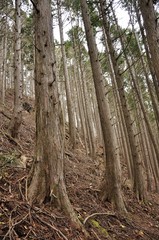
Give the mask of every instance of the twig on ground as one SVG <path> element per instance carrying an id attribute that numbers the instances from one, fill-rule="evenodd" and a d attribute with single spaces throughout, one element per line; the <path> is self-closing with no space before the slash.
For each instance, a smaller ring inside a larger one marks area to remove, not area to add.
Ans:
<path id="1" fill-rule="evenodd" d="M 98 240 L 101 240 L 95 231 L 92 229 L 92 231 L 95 236 Z"/>
<path id="2" fill-rule="evenodd" d="M 8 190 L 4 188 L 1 186 L 0 187 L 2 190 L 7 192 Z M 0 165 L 0 167 L 1 167 L 1 166 Z"/>
<path id="3" fill-rule="evenodd" d="M 22 152 L 20 151 L 21 154 L 23 151 L 23 149 L 21 145 L 19 144 L 17 140 L 12 137 L 9 133 L 7 133 L 0 129 L 0 131 L 1 133 L 12 141 L 19 146 L 22 151 Z"/>
<path id="4" fill-rule="evenodd" d="M 68 239 L 60 230 L 48 223 L 44 221 L 37 215 L 36 214 L 36 218 L 42 223 L 55 231 L 66 240 L 68 240 Z"/>
<path id="5" fill-rule="evenodd" d="M 54 216 L 51 212 L 50 214 L 47 210 L 44 211 L 43 209 L 36 207 L 32 207 L 36 214 L 37 213 L 41 213 L 47 216 L 52 217 L 55 219 L 64 219 L 65 217 L 55 215 L 54 213 Z"/>
<path id="6" fill-rule="evenodd" d="M 20 181 L 19 181 L 18 185 L 20 194 L 24 202 L 25 198 L 25 197 L 22 191 L 22 189 Z"/>
<path id="7" fill-rule="evenodd" d="M 114 216 L 115 216 L 115 213 L 108 212 L 106 213 L 94 213 L 88 216 L 87 216 L 83 222 L 84 226 L 85 225 L 87 221 L 91 218 L 95 216 L 101 215 Z"/>
<path id="8" fill-rule="evenodd" d="M 8 219 L 8 214 L 6 213 L 2 207 L 0 207 L 0 212 L 2 213 L 3 211 L 3 215 L 5 215 Z"/>
<path id="9" fill-rule="evenodd" d="M 8 222 L 9 228 L 7 232 L 3 238 L 2 240 L 5 240 L 7 237 L 8 235 L 10 240 L 11 238 L 12 240 L 12 234 L 14 231 L 13 223 L 12 218 L 12 213 L 17 209 L 17 205 L 11 212 L 10 216 L 9 217 L 9 221 Z"/>
<path id="10" fill-rule="evenodd" d="M 13 224 L 13 228 L 17 225 L 24 221 L 29 215 L 29 213 L 26 214 L 26 215 L 17 222 Z"/>
<path id="11" fill-rule="evenodd" d="M 27 240 L 29 235 L 32 231 L 32 229 L 29 229 L 28 233 L 27 234 L 24 238 L 24 240 L 26 239 Z"/>
<path id="12" fill-rule="evenodd" d="M 0 113 L 10 120 L 11 120 L 11 117 L 9 116 L 1 110 L 0 109 Z"/>

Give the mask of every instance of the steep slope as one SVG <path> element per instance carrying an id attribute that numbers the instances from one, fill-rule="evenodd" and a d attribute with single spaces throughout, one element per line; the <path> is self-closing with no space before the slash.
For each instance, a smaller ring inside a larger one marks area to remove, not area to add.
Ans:
<path id="1" fill-rule="evenodd" d="M 50 201 L 41 206 L 30 206 L 27 201 L 27 178 L 33 160 L 34 152 L 35 126 L 34 119 L 35 111 L 28 112 L 24 109 L 23 116 L 23 123 L 20 132 L 19 139 L 16 140 L 11 138 L 7 130 L 12 112 L 13 98 L 13 92 L 9 91 L 6 97 L 6 106 L 0 109 L 0 239 L 39 239 L 44 240 L 48 239 L 53 240 L 65 239 L 74 240 L 84 240 L 84 235 L 72 226 L 69 220 L 60 210 L 53 207 Z M 152 240 L 159 239 L 159 194 L 149 194 L 149 200 L 146 205 L 138 202 L 130 190 L 128 185 L 123 187 L 124 196 L 128 212 L 127 216 L 122 216 L 113 210 L 113 206 L 109 203 L 101 203 L 99 195 L 99 187 L 102 176 L 103 163 L 102 158 L 102 146 L 98 151 L 96 160 L 93 160 L 86 155 L 82 146 L 79 142 L 76 150 L 72 151 L 68 148 L 65 152 L 65 175 L 68 193 L 75 210 L 78 214 L 79 218 L 84 224 L 87 230 L 90 234 L 90 239 L 101 239 L 131 240 L 135 239 Z M 34 101 L 25 97 L 24 101 L 34 107 Z M 69 137 L 66 134 L 66 139 Z"/>

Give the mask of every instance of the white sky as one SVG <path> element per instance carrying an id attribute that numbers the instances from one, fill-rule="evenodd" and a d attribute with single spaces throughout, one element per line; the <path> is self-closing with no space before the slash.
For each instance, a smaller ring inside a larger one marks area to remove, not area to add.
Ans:
<path id="1" fill-rule="evenodd" d="M 118 20 L 118 22 L 121 27 L 126 28 L 128 27 L 129 17 L 128 13 L 124 10 L 120 8 L 118 8 L 116 9 L 116 13 Z M 65 19 L 63 19 L 64 29 L 64 40 L 66 41 L 68 38 L 67 33 L 71 28 L 71 24 L 69 22 L 68 18 L 69 16 L 69 12 L 67 17 L 67 14 L 65 14 L 63 18 Z M 54 26 L 54 38 L 59 42 L 60 42 L 60 38 L 59 29 L 58 23 L 55 23 Z M 100 51 L 104 51 L 102 44 L 100 44 L 100 34 L 99 34 L 97 39 L 96 39 L 98 47 Z"/>

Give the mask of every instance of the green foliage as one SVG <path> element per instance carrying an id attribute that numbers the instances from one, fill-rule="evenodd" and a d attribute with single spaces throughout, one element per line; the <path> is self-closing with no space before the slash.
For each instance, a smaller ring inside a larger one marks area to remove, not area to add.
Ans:
<path id="1" fill-rule="evenodd" d="M 92 26 L 95 28 L 103 26 L 102 25 L 102 23 L 99 17 L 98 9 L 97 6 L 97 2 L 89 1 L 88 0 L 88 5 L 90 12 L 89 11 Z"/>
<path id="2" fill-rule="evenodd" d="M 72 11 L 76 14 L 78 15 L 80 12 L 80 1 L 78 0 L 64 0 L 62 1 L 62 5 L 66 10 L 70 10 L 71 8 L 71 12 Z"/>
<path id="3" fill-rule="evenodd" d="M 85 34 L 82 28 L 77 25 L 75 26 L 73 26 L 67 33 L 68 36 L 72 42 L 75 41 L 75 43 L 79 43 L 81 42 L 83 43 L 85 38 Z"/>
<path id="4" fill-rule="evenodd" d="M 140 56 L 140 54 L 137 42 L 136 43 L 136 39 L 133 32 L 129 29 L 128 28 L 126 32 L 125 30 L 125 40 L 127 44 L 128 48 L 126 49 L 126 53 L 129 54 L 135 58 L 139 58 Z"/>

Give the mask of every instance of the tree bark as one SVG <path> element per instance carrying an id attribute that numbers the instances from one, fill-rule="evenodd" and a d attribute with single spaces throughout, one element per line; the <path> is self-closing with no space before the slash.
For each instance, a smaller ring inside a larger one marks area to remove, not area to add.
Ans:
<path id="1" fill-rule="evenodd" d="M 105 13 L 106 7 L 105 0 L 100 0 L 100 7 L 102 15 L 103 25 L 104 26 L 107 39 L 108 46 L 112 64 L 115 76 L 115 81 L 118 91 L 122 110 L 127 131 L 131 150 L 131 154 L 133 161 L 134 186 L 134 190 L 137 196 L 140 200 L 144 200 L 145 198 L 145 194 L 144 181 L 141 160 L 139 156 L 137 148 L 137 144 L 135 140 L 135 136 L 133 131 L 131 118 L 128 109 L 125 93 L 123 83 L 122 75 L 120 74 L 120 70 L 118 64 L 115 50 L 112 41 L 109 30 L 109 23 L 106 16 L 106 11 Z"/>
<path id="2" fill-rule="evenodd" d="M 21 3 L 21 0 L 15 0 L 15 41 L 14 60 L 14 109 L 13 116 L 10 123 L 10 127 L 9 129 L 12 137 L 17 138 L 22 121 L 22 77 L 21 58 L 21 11 L 20 7 Z"/>
<path id="3" fill-rule="evenodd" d="M 88 5 L 87 6 L 86 0 L 80 0 L 81 6 L 85 29 L 87 42 L 89 51 L 90 58 L 92 70 L 96 93 L 97 99 L 100 118 L 105 147 L 106 163 L 105 176 L 104 183 L 102 187 L 102 191 L 103 199 L 111 201 L 115 203 L 116 208 L 120 211 L 125 212 L 125 208 L 124 203 L 121 192 L 120 173 L 118 164 L 119 158 L 118 148 L 116 144 L 116 138 L 114 134 L 114 130 L 111 121 L 110 111 L 109 109 L 108 96 L 105 96 L 104 90 L 103 77 L 99 60 L 98 55 L 97 48 L 93 34 L 93 30 L 91 26 L 91 21 L 90 21 Z"/>
<path id="4" fill-rule="evenodd" d="M 155 72 L 157 79 L 157 84 L 159 87 L 159 64 L 158 66 L 159 60 L 159 49 L 157 31 L 157 22 L 154 9 L 153 2 L 152 0 L 142 1 L 144 0 L 139 0 L 139 5 L 142 16 L 143 17 L 144 27 L 146 31 L 147 39 L 151 57 L 155 71 Z"/>
<path id="5" fill-rule="evenodd" d="M 82 227 L 74 211 L 67 195 L 63 172 L 64 166 L 63 167 L 64 151 L 64 126 L 62 113 L 57 86 L 57 82 L 54 55 L 53 51 L 52 30 L 51 1 L 36 0 L 35 3 L 36 9 L 34 10 L 35 24 L 35 95 L 36 117 L 36 136 L 35 159 L 29 182 L 30 182 L 28 190 L 28 199 L 31 204 L 36 203 L 40 204 L 51 199 L 53 205 L 59 207 L 71 218 L 72 222 L 76 224 L 77 227 Z"/>
<path id="6" fill-rule="evenodd" d="M 69 76 L 67 66 L 65 47 L 64 42 L 63 25 L 62 19 L 61 6 L 61 0 L 57 0 L 58 15 L 59 27 L 60 35 L 61 47 L 62 57 L 63 67 L 65 83 L 66 94 L 67 106 L 68 113 L 68 117 L 69 133 L 71 146 L 74 148 L 75 147 L 76 139 L 76 134 L 75 119 L 74 108 L 72 100 L 70 87 Z"/>

